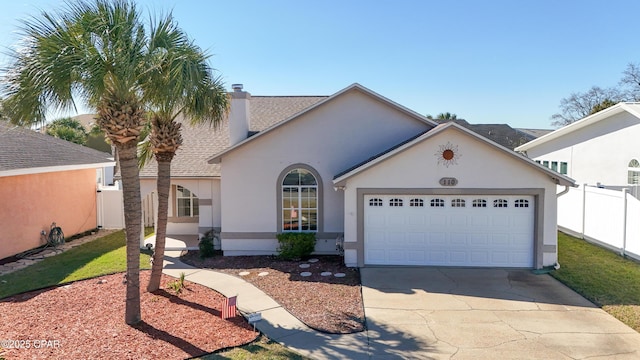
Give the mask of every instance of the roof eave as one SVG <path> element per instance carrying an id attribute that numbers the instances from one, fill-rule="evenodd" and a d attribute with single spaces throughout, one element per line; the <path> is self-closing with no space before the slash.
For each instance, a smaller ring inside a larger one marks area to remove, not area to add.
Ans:
<path id="1" fill-rule="evenodd" d="M 639 118 L 640 118 L 640 114 L 626 104 L 628 103 L 619 103 L 615 105 L 570 124 L 542 136 L 516 148 L 513 150 L 520 152 L 525 152 L 535 147 L 585 127 L 611 116 L 625 111 L 630 113 Z"/>
<path id="2" fill-rule="evenodd" d="M 0 171 L 0 177 L 16 176 L 23 175 L 29 175 L 36 174 L 53 172 L 70 171 L 77 170 L 94 169 L 106 167 L 115 166 L 116 162 L 112 161 L 111 162 L 95 163 L 90 164 L 68 165 L 28 168 L 16 169 Z"/>

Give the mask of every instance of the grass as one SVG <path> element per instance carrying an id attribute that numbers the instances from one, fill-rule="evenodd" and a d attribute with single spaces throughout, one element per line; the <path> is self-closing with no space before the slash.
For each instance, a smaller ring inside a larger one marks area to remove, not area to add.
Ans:
<path id="1" fill-rule="evenodd" d="M 297 360 L 304 360 L 309 359 L 305 357 L 290 351 L 276 342 L 270 340 L 264 336 L 262 336 L 255 341 L 244 346 L 223 351 L 197 358 L 195 359 L 204 360 L 219 360 L 223 359 L 238 360 L 259 359 L 282 360 L 286 360 L 290 359 Z"/>
<path id="2" fill-rule="evenodd" d="M 560 269 L 550 274 L 621 321 L 640 332 L 640 263 L 624 258 L 613 252 L 563 233 L 558 233 L 558 247 Z"/>
<path id="3" fill-rule="evenodd" d="M 126 252 L 124 231 L 119 231 L 95 240 L 78 246 L 52 257 L 48 257 L 41 261 L 25 268 L 6 275 L 0 276 L 0 298 L 28 291 L 113 273 L 121 272 L 126 270 Z M 140 258 L 140 269 L 149 269 L 151 252 L 143 249 Z M 148 227 L 145 231 L 146 236 L 154 230 Z"/>
<path id="4" fill-rule="evenodd" d="M 0 299 L 20 293 L 70 282 L 125 271 L 126 267 L 126 252 L 124 231 L 119 231 L 76 247 L 55 256 L 47 258 L 23 269 L 0 277 Z M 295 359 L 302 360 L 307 359 L 287 349 L 283 346 L 263 336 L 257 340 L 244 346 L 205 356 L 200 358 L 204 360 L 217 359 L 229 359 L 236 360 L 260 358 L 271 359 Z M 141 269 L 150 269 L 149 259 L 152 252 L 143 249 L 139 260 Z M 153 228 L 145 228 L 145 236 L 152 234 Z M 0 352 L 0 360 L 4 359 Z"/>

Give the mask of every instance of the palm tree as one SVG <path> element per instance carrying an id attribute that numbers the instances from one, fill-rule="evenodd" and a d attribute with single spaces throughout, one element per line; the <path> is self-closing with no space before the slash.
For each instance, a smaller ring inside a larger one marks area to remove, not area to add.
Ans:
<path id="1" fill-rule="evenodd" d="M 158 210 L 155 247 L 153 257 L 151 277 L 147 289 L 151 292 L 159 289 L 163 263 L 168 215 L 168 205 L 170 189 L 170 178 L 171 162 L 182 143 L 181 130 L 182 124 L 176 119 L 180 116 L 189 118 L 192 123 L 208 122 L 216 126 L 228 112 L 228 96 L 220 79 L 212 77 L 212 71 L 207 62 L 209 57 L 201 49 L 190 41 L 184 32 L 177 28 L 171 18 L 167 18 L 152 28 L 150 43 L 151 52 L 158 53 L 158 63 L 151 74 L 146 95 L 151 106 L 150 116 L 151 133 L 141 152 L 141 165 L 143 166 L 148 157 L 154 156 L 157 163 L 157 180 Z"/>
<path id="2" fill-rule="evenodd" d="M 140 185 L 137 164 L 137 143 L 145 118 L 144 85 L 155 58 L 149 52 L 148 37 L 135 4 L 126 0 L 97 0 L 90 2 L 68 3 L 64 10 L 49 14 L 44 12 L 23 22 L 21 28 L 23 39 L 20 49 L 12 54 L 12 62 L 4 74 L 3 109 L 16 124 L 44 123 L 47 110 L 51 108 L 64 110 L 75 108 L 74 96 L 98 111 L 98 123 L 117 150 L 121 168 L 127 244 L 126 303 L 125 320 L 127 324 L 135 324 L 141 320 L 140 303 L 139 264 L 141 225 L 141 206 Z"/>

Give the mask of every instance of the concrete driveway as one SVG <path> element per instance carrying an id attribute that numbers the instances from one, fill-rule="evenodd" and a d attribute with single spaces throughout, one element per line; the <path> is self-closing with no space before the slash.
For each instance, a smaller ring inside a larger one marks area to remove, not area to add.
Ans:
<path id="1" fill-rule="evenodd" d="M 606 313 L 548 275 L 536 275 L 524 270 L 387 267 L 369 267 L 361 269 L 363 297 L 367 322 L 370 356 L 374 359 L 588 359 L 640 359 L 640 334 Z"/>

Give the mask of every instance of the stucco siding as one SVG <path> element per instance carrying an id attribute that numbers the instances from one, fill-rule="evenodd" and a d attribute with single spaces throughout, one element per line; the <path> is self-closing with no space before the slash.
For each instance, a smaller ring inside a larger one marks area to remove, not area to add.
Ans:
<path id="1" fill-rule="evenodd" d="M 279 190 L 278 177 L 284 169 L 293 164 L 300 163 L 311 167 L 319 173 L 323 184 L 324 203 L 323 214 L 325 219 L 318 230 L 328 232 L 341 232 L 343 227 L 342 193 L 333 190 L 332 179 L 335 174 L 428 128 L 425 124 L 359 91 L 351 91 L 254 140 L 226 155 L 222 160 L 222 232 L 277 232 L 277 194 Z"/>
<path id="2" fill-rule="evenodd" d="M 56 172 L 4 177 L 0 177 L 0 229 L 0 258 L 11 256 L 21 252 L 44 244 L 40 237 L 40 231 L 44 230 L 48 233 L 52 222 L 56 222 L 60 226 L 67 237 L 96 228 L 96 169 L 91 169 L 71 171 Z"/>
<path id="3" fill-rule="evenodd" d="M 556 224 L 556 185 L 548 176 L 516 159 L 501 152 L 481 141 L 452 128 L 434 136 L 367 169 L 348 179 L 346 184 L 344 205 L 345 209 L 345 242 L 358 242 L 358 203 L 363 200 L 358 198 L 358 189 L 414 189 L 418 192 L 426 193 L 433 192 L 447 192 L 452 194 L 477 191 L 479 195 L 487 191 L 506 189 L 511 193 L 542 194 L 538 202 L 543 208 L 537 221 L 542 241 L 540 246 L 549 245 L 555 247 L 557 243 Z M 455 164 L 447 166 L 438 163 L 440 147 L 449 144 L 453 146 L 458 157 Z M 452 177 L 458 179 L 458 184 L 452 188 L 439 185 L 439 180 L 444 177 Z M 557 260 L 554 252 L 544 255 L 542 261 L 544 266 L 554 265 Z M 353 261 L 357 253 L 354 244 L 346 244 L 346 248 L 353 249 L 345 261 Z"/>
<path id="4" fill-rule="evenodd" d="M 640 148 L 633 146 L 640 136 L 640 120 L 626 111 L 567 134 L 561 137 L 527 150 L 527 155 L 534 160 L 546 161 L 566 161 L 568 165 L 568 176 L 572 177 L 579 183 L 586 183 L 594 185 L 599 182 L 608 185 L 627 185 L 627 169 L 629 161 L 634 158 L 640 160 Z"/>

